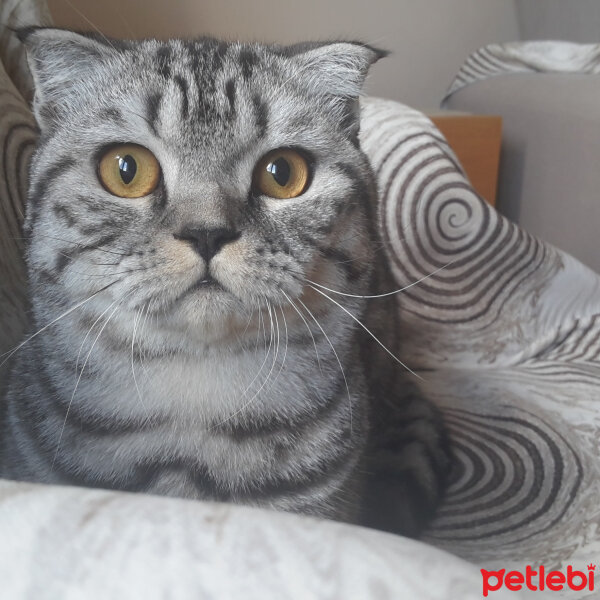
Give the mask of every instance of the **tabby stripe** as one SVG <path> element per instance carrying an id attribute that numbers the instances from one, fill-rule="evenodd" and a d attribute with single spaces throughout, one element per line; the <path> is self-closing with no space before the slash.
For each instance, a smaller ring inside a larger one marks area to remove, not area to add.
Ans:
<path id="1" fill-rule="evenodd" d="M 229 422 L 218 425 L 212 425 L 212 429 L 238 443 L 245 443 L 254 438 L 275 437 L 281 434 L 293 431 L 295 435 L 303 436 L 314 424 L 322 425 L 339 419 L 339 414 L 345 410 L 349 410 L 344 379 L 340 373 L 328 400 L 324 403 L 317 393 L 313 393 L 311 404 L 313 411 L 289 418 L 273 416 L 268 420 L 258 421 L 251 423 L 235 423 Z M 315 340 L 319 339 L 316 332 Z M 324 364 L 324 357 L 320 360 Z"/>
<path id="2" fill-rule="evenodd" d="M 328 260 L 332 261 L 334 265 L 341 267 L 345 271 L 346 277 L 349 281 L 355 281 L 359 280 L 364 271 L 361 264 L 355 265 L 354 263 L 361 259 L 351 257 L 343 251 L 336 248 L 322 246 L 321 244 L 317 244 L 317 247 L 322 256 Z"/>
<path id="3" fill-rule="evenodd" d="M 236 95 L 236 91 L 235 82 L 233 79 L 229 79 L 226 84 L 225 88 L 225 92 L 229 103 L 229 108 L 230 118 L 234 116 L 236 111 L 235 107 Z"/>
<path id="4" fill-rule="evenodd" d="M 363 207 L 366 218 L 366 223 L 368 230 L 369 238 L 375 240 L 379 238 L 379 233 L 376 228 L 375 207 L 371 204 L 370 199 L 372 195 L 367 188 L 365 177 L 361 175 L 355 166 L 344 162 L 335 162 L 334 167 L 345 175 L 351 181 L 353 186 L 354 196 L 357 199 L 359 204 Z"/>
<path id="5" fill-rule="evenodd" d="M 30 406 L 31 414 L 39 416 L 41 421 L 47 417 L 46 408 L 50 408 L 54 417 L 61 423 L 65 422 L 65 427 L 77 430 L 78 434 L 116 435 L 126 433 L 135 433 L 152 429 L 165 422 L 167 420 L 149 419 L 145 418 L 139 421 L 120 419 L 115 416 L 100 416 L 88 413 L 89 409 L 84 407 L 80 407 L 75 403 L 70 401 L 70 397 L 66 400 L 56 387 L 48 371 L 48 364 L 42 361 L 39 367 L 38 381 L 42 382 L 48 402 L 43 404 L 33 401 Z M 74 386 L 80 371 L 72 369 L 70 374 L 64 373 L 63 378 L 72 376 Z M 86 371 L 82 377 L 84 381 L 90 374 Z M 68 412 L 68 420 L 64 420 Z"/>
<path id="6" fill-rule="evenodd" d="M 59 251 L 58 254 L 55 267 L 57 274 L 62 274 L 69 263 L 82 254 L 86 252 L 91 252 L 109 244 L 119 238 L 120 233 L 110 233 L 98 239 L 98 240 L 87 245 L 80 245 L 74 248 L 70 248 Z"/>
<path id="7" fill-rule="evenodd" d="M 182 118 L 187 119 L 189 113 L 188 84 L 186 80 L 182 76 L 178 75 L 174 78 L 175 83 L 179 86 L 182 99 Z"/>
<path id="8" fill-rule="evenodd" d="M 262 139 L 266 136 L 268 128 L 268 116 L 269 114 L 268 105 L 262 101 L 259 95 L 254 95 L 252 99 L 258 139 Z"/>
<path id="9" fill-rule="evenodd" d="M 80 205 L 85 206 L 88 211 L 93 212 L 99 212 L 104 208 L 101 202 L 97 199 L 92 197 L 81 195 L 77 195 L 77 203 Z"/>
<path id="10" fill-rule="evenodd" d="M 27 213 L 28 217 L 27 226 L 25 230 L 26 235 L 30 235 L 33 227 L 37 220 L 39 215 L 41 201 L 44 193 L 56 178 L 66 171 L 74 168 L 73 161 L 69 158 L 63 158 L 49 168 L 39 177 L 34 185 L 28 198 L 27 207 Z"/>
<path id="11" fill-rule="evenodd" d="M 158 71 L 165 79 L 169 79 L 171 75 L 171 67 L 170 67 L 172 52 L 170 46 L 164 45 L 159 48 L 156 53 L 156 59 L 158 66 Z"/>
<path id="12" fill-rule="evenodd" d="M 162 93 L 156 93 L 149 96 L 146 101 L 147 121 L 153 133 L 157 136 L 159 135 L 157 127 L 157 122 L 159 114 L 160 107 L 163 97 Z"/>
<path id="13" fill-rule="evenodd" d="M 30 198 L 30 204 L 38 204 L 41 200 L 44 194 L 52 184 L 55 179 L 67 171 L 74 168 L 74 161 L 69 157 L 63 157 L 51 166 L 39 177 L 34 185 Z"/>
<path id="14" fill-rule="evenodd" d="M 358 459 L 355 447 L 351 444 L 342 445 L 332 440 L 332 449 L 335 445 L 336 453 L 330 457 L 327 463 L 323 463 L 311 468 L 303 470 L 295 476 L 288 474 L 281 474 L 264 482 L 247 482 L 244 490 L 236 490 L 235 495 L 236 499 L 250 498 L 273 499 L 288 496 L 295 496 L 325 486 L 329 483 L 341 479 L 346 479 Z M 355 460 L 352 460 L 352 453 L 355 453 Z"/>
<path id="15" fill-rule="evenodd" d="M 22 448 L 23 442 L 26 442 L 28 449 L 38 460 L 42 459 L 47 466 L 44 470 L 49 471 L 56 449 L 58 438 L 52 435 L 52 440 L 48 439 L 48 430 L 43 426 L 48 424 L 45 419 L 41 418 L 25 409 L 32 408 L 25 402 L 14 401 L 9 403 L 8 411 L 9 425 L 13 439 L 18 439 L 19 443 L 12 445 L 17 447 L 23 456 L 29 458 L 26 453 L 25 449 Z M 41 396 L 43 392 L 39 390 Z"/>
<path id="16" fill-rule="evenodd" d="M 222 68 L 223 62 L 226 55 L 228 47 L 226 43 L 219 40 L 211 40 L 214 45 L 214 50 L 212 55 L 212 59 L 211 72 L 213 75 L 214 79 L 216 79 L 219 72 Z"/>
<path id="17" fill-rule="evenodd" d="M 124 118 L 120 110 L 116 108 L 109 108 L 103 109 L 99 112 L 99 119 L 111 121 L 115 124 L 119 126 L 124 127 L 126 123 Z"/>
<path id="18" fill-rule="evenodd" d="M 407 472 L 415 473 L 415 477 L 425 494 L 436 498 L 441 495 L 445 478 L 445 466 L 439 454 L 437 457 L 425 440 L 416 436 L 406 436 L 399 445 L 385 449 L 380 447 L 375 449 L 375 454 L 369 465 L 377 472 L 377 476 L 383 476 L 389 479 L 398 478 L 402 479 Z M 427 466 L 420 463 L 415 465 L 411 454 L 415 447 L 419 448 L 421 458 L 426 458 Z M 408 452 L 408 457 L 404 456 Z"/>
<path id="19" fill-rule="evenodd" d="M 242 76 L 245 80 L 249 79 L 252 75 L 254 68 L 258 62 L 258 58 L 254 52 L 249 49 L 245 48 L 240 51 L 238 61 L 241 67 Z"/>
<path id="20" fill-rule="evenodd" d="M 52 206 L 52 210 L 56 216 L 62 220 L 66 223 L 68 227 L 72 228 L 76 223 L 76 219 L 74 215 L 68 206 L 63 204 L 55 204 Z"/>

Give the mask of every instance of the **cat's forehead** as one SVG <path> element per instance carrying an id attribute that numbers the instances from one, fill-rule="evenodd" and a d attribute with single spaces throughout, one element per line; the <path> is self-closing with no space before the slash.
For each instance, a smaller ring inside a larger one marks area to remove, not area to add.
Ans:
<path id="1" fill-rule="evenodd" d="M 131 75 L 143 86 L 162 89 L 175 86 L 188 93 L 207 117 L 214 104 L 234 109 L 237 101 L 247 102 L 247 97 L 258 94 L 273 96 L 277 91 L 288 94 L 294 90 L 294 65 L 288 61 L 272 47 L 256 44 L 230 43 L 212 39 L 194 40 L 173 40 L 162 42 L 154 40 L 143 42 L 133 49 L 134 55 L 132 65 L 137 72 Z"/>
<path id="2" fill-rule="evenodd" d="M 99 113 L 116 115 L 121 105 L 142 114 L 151 127 L 158 128 L 158 119 L 169 120 L 167 131 L 177 130 L 177 119 L 188 122 L 188 130 L 201 125 L 241 126 L 250 121 L 260 129 L 267 130 L 265 115 L 268 109 L 272 124 L 277 126 L 295 119 L 298 124 L 334 122 L 352 138 L 356 138 L 357 99 L 370 65 L 383 55 L 380 51 L 358 42 L 326 42 L 283 46 L 221 41 L 217 39 L 117 41 L 95 34 L 82 34 L 54 28 L 27 28 L 19 36 L 27 47 L 28 58 L 35 84 L 34 110 L 42 129 L 49 134 L 70 130 L 74 136 L 85 137 L 97 126 Z"/>
<path id="3" fill-rule="evenodd" d="M 268 99 L 280 76 L 280 67 L 274 58 L 261 48 L 210 40 L 188 41 L 177 40 L 160 44 L 152 44 L 143 52 L 140 67 L 141 84 L 148 95 L 146 101 L 149 116 L 152 120 L 157 112 L 172 112 L 177 109 L 182 120 L 198 124 L 209 123 L 214 126 L 220 122 L 229 123 L 255 105 Z"/>
<path id="4" fill-rule="evenodd" d="M 93 94 L 89 100 L 98 106 L 112 104 L 132 113 L 140 112 L 154 133 L 162 137 L 206 134 L 208 130 L 245 136 L 251 128 L 258 137 L 265 135 L 269 127 L 277 126 L 280 130 L 306 124 L 311 116 L 310 99 L 304 96 L 294 77 L 294 68 L 274 48 L 256 44 L 230 43 L 212 39 L 192 40 L 148 41 L 129 43 L 116 61 L 106 63 L 102 74 L 106 84 L 97 96 Z"/>
<path id="5" fill-rule="evenodd" d="M 133 50 L 146 59 L 148 63 L 156 68 L 160 75 L 167 78 L 173 75 L 177 70 L 186 69 L 193 72 L 197 75 L 212 78 L 217 77 L 223 73 L 230 76 L 238 76 L 245 80 L 251 78 L 255 71 L 274 66 L 281 54 L 275 48 L 266 45 L 237 42 L 231 42 L 210 38 L 202 38 L 193 40 L 178 39 L 165 41 L 153 40 L 142 41 L 133 46 Z"/>
<path id="6" fill-rule="evenodd" d="M 252 155 L 255 148 L 263 146 L 266 151 L 272 146 L 303 145 L 311 131 L 310 123 L 319 118 L 315 111 L 315 106 L 296 84 L 286 60 L 271 48 L 258 45 L 225 42 L 207 39 L 194 41 L 176 40 L 161 42 L 153 40 L 129 46 L 116 64 L 107 65 L 106 76 L 115 78 L 115 86 L 110 86 L 108 101 L 99 100 L 98 106 L 110 105 L 118 108 L 130 135 L 137 135 L 142 126 L 181 155 L 190 155 L 190 160 L 198 150 L 219 162 L 220 156 Z M 119 127 L 118 119 L 113 123 Z"/>

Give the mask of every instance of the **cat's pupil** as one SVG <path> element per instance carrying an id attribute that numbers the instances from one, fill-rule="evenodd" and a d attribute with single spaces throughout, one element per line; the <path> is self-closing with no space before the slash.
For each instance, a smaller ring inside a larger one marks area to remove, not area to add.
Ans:
<path id="1" fill-rule="evenodd" d="M 125 184 L 129 184 L 134 178 L 137 170 L 137 165 L 135 159 L 131 155 L 127 155 L 119 158 L 119 169 L 121 178 Z"/>
<path id="2" fill-rule="evenodd" d="M 290 166 L 288 162 L 285 158 L 281 157 L 276 160 L 267 166 L 267 170 L 271 173 L 273 177 L 278 184 L 283 187 L 287 185 L 290 179 L 291 170 Z"/>

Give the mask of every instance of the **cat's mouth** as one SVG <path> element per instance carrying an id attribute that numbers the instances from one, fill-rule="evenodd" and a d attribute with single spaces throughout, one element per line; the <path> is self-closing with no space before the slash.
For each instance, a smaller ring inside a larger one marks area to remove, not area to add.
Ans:
<path id="1" fill-rule="evenodd" d="M 183 306 L 187 306 L 186 310 L 190 310 L 190 306 L 198 306 L 198 301 L 204 309 L 215 308 L 223 309 L 226 305 L 225 300 L 234 298 L 229 289 L 216 278 L 208 273 L 206 273 L 190 284 L 184 289 L 174 298 L 169 303 L 172 309 L 176 311 Z"/>
<path id="2" fill-rule="evenodd" d="M 212 275 L 208 274 L 201 278 L 189 288 L 183 295 L 187 295 L 196 291 L 226 291 L 223 285 L 218 281 L 212 276 Z"/>

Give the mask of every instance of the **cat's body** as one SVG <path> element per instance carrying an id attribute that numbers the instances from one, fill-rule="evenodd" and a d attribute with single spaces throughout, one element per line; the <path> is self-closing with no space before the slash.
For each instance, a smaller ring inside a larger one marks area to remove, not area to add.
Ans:
<path id="1" fill-rule="evenodd" d="M 341 519 L 362 521 L 414 534 L 432 511 L 442 491 L 446 458 L 445 439 L 435 409 L 406 390 L 400 366 L 375 343 L 346 311 L 363 321 L 394 354 L 393 298 L 364 299 L 390 289 L 382 250 L 374 228 L 376 205 L 373 177 L 358 144 L 357 93 L 376 52 L 362 45 L 343 43 L 286 48 L 224 43 L 215 40 L 117 43 L 53 30 L 26 32 L 36 83 L 36 114 L 43 134 L 34 160 L 26 225 L 34 334 L 17 352 L 4 408 L 0 458 L 3 476 L 36 481 L 78 484 L 256 504 Z M 160 177 L 149 192 L 133 199 L 115 196 L 107 187 L 99 165 L 108 147 L 132 143 L 149 149 L 160 166 Z M 281 147 L 309 173 L 300 194 L 272 198 L 256 182 L 260 158 Z"/>

